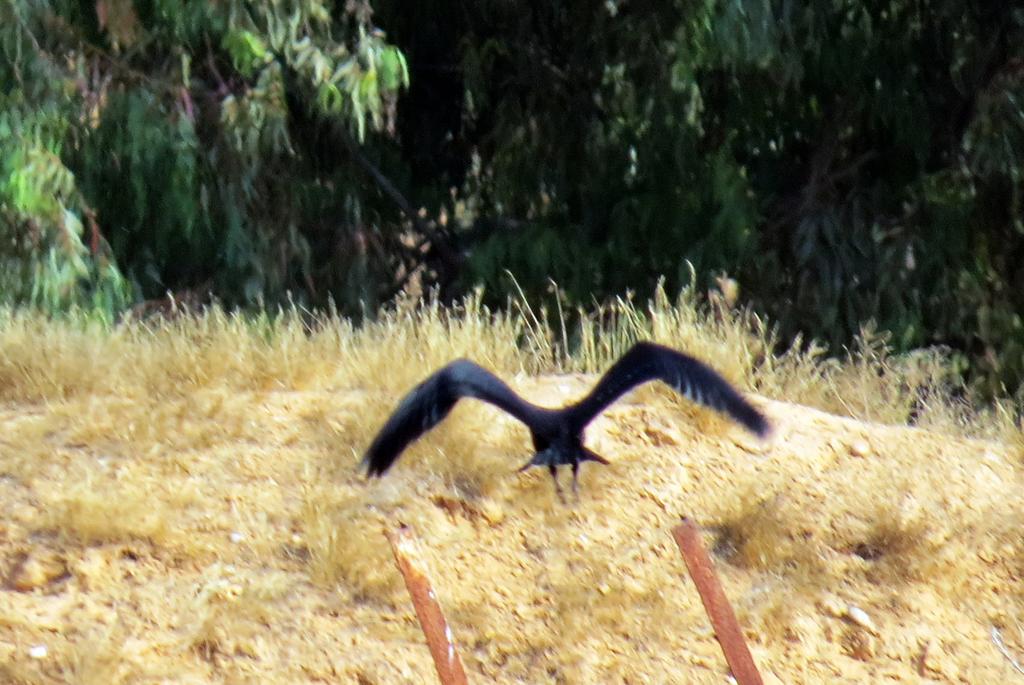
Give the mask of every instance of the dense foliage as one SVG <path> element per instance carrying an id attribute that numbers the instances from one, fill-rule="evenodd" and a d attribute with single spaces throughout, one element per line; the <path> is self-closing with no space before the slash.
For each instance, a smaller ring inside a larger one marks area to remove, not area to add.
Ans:
<path id="1" fill-rule="evenodd" d="M 664 3 L 618 0 L 595 3 L 376 1 L 301 0 L 200 2 L 16 0 L 0 9 L 0 80 L 5 84 L 0 119 L 0 229 L 4 234 L 2 295 L 56 309 L 90 301 L 113 312 L 135 301 L 193 288 L 242 305 L 291 297 L 315 305 L 332 300 L 351 312 L 411 284 L 438 285 L 451 296 L 480 283 L 499 302 L 513 285 L 506 269 L 531 296 L 543 296 L 553 278 L 569 301 L 585 304 L 630 290 L 648 294 L 662 275 L 675 290 L 695 271 L 704 284 L 724 270 L 741 284 L 741 299 L 780 322 L 785 340 L 802 333 L 840 347 L 869 320 L 891 333 L 898 349 L 941 343 L 961 352 L 990 391 L 1022 384 L 1024 369 L 1024 11 L 1010 3 L 967 3 L 960 0 L 894 0 L 885 3 L 680 0 Z"/>
<path id="2" fill-rule="evenodd" d="M 92 2 L 17 0 L 0 8 L 0 38 L 4 55 L 0 72 L 4 87 L 0 141 L 5 167 L 0 183 L 0 210 L 3 214 L 4 299 L 27 300 L 54 310 L 91 302 L 113 312 L 135 300 L 162 296 L 167 291 L 212 290 L 230 303 L 245 304 L 295 291 L 310 299 L 350 291 L 353 305 L 385 276 L 374 272 L 368 249 L 357 241 L 361 226 L 394 223 L 392 216 L 380 217 L 364 199 L 365 187 L 349 167 L 317 165 L 318 141 L 304 128 L 296 133 L 286 81 L 303 113 L 338 126 L 356 140 L 394 125 L 395 97 L 408 80 L 404 56 L 369 26 L 370 8 L 356 1 L 343 6 L 316 0 L 265 3 L 102 0 Z"/>

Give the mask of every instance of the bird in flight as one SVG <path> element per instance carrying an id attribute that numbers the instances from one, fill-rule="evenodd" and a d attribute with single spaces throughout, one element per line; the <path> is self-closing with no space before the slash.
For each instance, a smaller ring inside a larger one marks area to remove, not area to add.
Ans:
<path id="1" fill-rule="evenodd" d="M 583 445 L 585 427 L 607 407 L 635 386 L 654 380 L 663 381 L 685 397 L 729 416 L 760 437 L 766 437 L 772 430 L 767 419 L 735 390 L 721 375 L 695 358 L 666 347 L 642 341 L 635 345 L 604 374 L 590 393 L 577 402 L 559 409 L 538 406 L 524 400 L 498 377 L 470 360 L 459 359 L 438 370 L 406 395 L 381 429 L 369 447 L 362 462 L 369 476 L 381 476 L 389 469 L 408 445 L 442 421 L 460 398 L 467 397 L 490 403 L 510 414 L 529 427 L 536 453 L 520 470 L 535 466 L 548 467 L 557 490 L 561 494 L 557 478 L 557 466 L 571 465 L 575 494 L 579 467 L 583 461 L 593 461 L 608 465 L 607 460 Z"/>

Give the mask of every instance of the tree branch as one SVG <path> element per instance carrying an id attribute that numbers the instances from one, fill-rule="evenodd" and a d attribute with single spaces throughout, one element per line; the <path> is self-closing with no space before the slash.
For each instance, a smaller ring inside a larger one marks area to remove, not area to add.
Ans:
<path id="1" fill-rule="evenodd" d="M 462 265 L 463 258 L 435 228 L 428 222 L 423 220 L 409 201 L 399 190 L 362 151 L 343 126 L 335 124 L 334 128 L 352 157 L 361 168 L 369 175 L 384 194 L 389 197 L 392 201 L 412 223 L 417 232 L 422 236 L 438 254 L 446 265 L 456 270 Z"/>

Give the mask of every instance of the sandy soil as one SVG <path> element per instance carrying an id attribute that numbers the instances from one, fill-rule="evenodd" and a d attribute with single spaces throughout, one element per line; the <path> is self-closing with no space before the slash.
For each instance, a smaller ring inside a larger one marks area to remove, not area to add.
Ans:
<path id="1" fill-rule="evenodd" d="M 763 446 L 731 426 L 652 391 L 636 393 L 607 412 L 588 432 L 588 443 L 614 463 L 584 466 L 580 498 L 560 503 L 544 471 L 514 472 L 529 456 L 524 429 L 491 409 L 467 403 L 380 482 L 367 483 L 355 470 L 357 456 L 374 430 L 360 419 L 363 394 L 276 392 L 232 394 L 208 391 L 174 400 L 87 397 L 44 406 L 6 406 L 0 413 L 0 489 L 5 515 L 0 522 L 0 681 L 15 683 L 302 683 L 434 683 L 431 660 L 382 531 L 400 520 L 411 526 L 462 653 L 471 683 L 725 683 L 729 672 L 669 530 L 685 515 L 698 520 L 767 683 L 1024 682 L 992 638 L 996 628 L 1008 654 L 1024 660 L 1024 558 L 1021 454 L 1016 446 L 959 439 L 910 428 L 863 424 L 794 405 L 760 400 L 778 429 Z M 585 389 L 589 378 L 521 379 L 516 385 L 535 401 L 561 404 Z M 436 468 L 452 444 L 464 445 L 472 478 Z"/>

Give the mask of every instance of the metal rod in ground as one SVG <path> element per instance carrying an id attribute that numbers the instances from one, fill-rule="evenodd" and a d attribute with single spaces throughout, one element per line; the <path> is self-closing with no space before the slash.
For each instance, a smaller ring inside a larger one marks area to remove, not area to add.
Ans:
<path id="1" fill-rule="evenodd" d="M 441 685 L 467 685 L 467 679 L 450 630 L 428 579 L 418 564 L 414 539 L 411 531 L 406 525 L 400 525 L 397 530 L 387 530 L 386 534 L 391 546 L 398 566 L 403 576 L 437 670 Z"/>
<path id="2" fill-rule="evenodd" d="M 671 530 L 697 589 L 733 676 L 739 685 L 762 685 L 763 681 L 748 649 L 733 610 L 714 571 L 712 563 L 701 541 L 699 531 L 693 521 L 684 517 L 682 523 Z"/>

